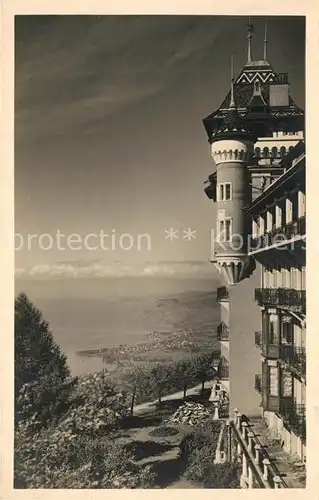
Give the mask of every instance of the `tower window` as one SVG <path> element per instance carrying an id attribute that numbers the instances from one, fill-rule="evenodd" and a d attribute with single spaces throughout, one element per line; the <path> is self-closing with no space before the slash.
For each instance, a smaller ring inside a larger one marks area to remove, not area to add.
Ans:
<path id="1" fill-rule="evenodd" d="M 232 235 L 232 219 L 228 218 L 219 221 L 219 241 L 222 242 L 227 242 L 231 241 Z"/>
<path id="2" fill-rule="evenodd" d="M 217 188 L 218 196 L 217 201 L 230 201 L 232 198 L 232 187 L 231 183 L 222 183 L 218 184 L 218 190 Z"/>

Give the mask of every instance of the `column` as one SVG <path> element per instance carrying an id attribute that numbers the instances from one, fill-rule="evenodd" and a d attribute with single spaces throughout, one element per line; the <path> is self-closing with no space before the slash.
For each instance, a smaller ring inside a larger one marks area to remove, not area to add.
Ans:
<path id="1" fill-rule="evenodd" d="M 248 466 L 248 488 L 251 489 L 253 488 L 253 475 L 251 466 Z"/>
<path id="2" fill-rule="evenodd" d="M 258 466 L 259 465 L 260 457 L 261 446 L 258 444 L 256 444 L 255 447 L 255 462 Z"/>
<path id="3" fill-rule="evenodd" d="M 229 420 L 228 419 L 226 423 L 227 429 L 228 444 L 227 451 L 227 459 L 228 461 L 232 461 L 232 431 L 231 424 Z"/>
<path id="4" fill-rule="evenodd" d="M 252 440 L 254 436 L 254 434 L 250 432 L 248 432 L 248 447 L 249 451 L 252 451 Z"/>
<path id="5" fill-rule="evenodd" d="M 242 425 L 242 436 L 245 441 L 246 441 L 246 433 L 247 429 L 248 425 L 247 427 L 247 422 L 243 422 Z"/>
<path id="6" fill-rule="evenodd" d="M 245 453 L 242 453 L 242 472 L 240 482 L 241 487 L 244 488 L 247 486 L 247 478 L 248 474 L 247 463 L 247 459 Z"/>
<path id="7" fill-rule="evenodd" d="M 263 477 L 265 481 L 268 481 L 268 467 L 270 464 L 270 463 L 269 459 L 264 459 L 263 462 L 264 470 Z"/>
<path id="8" fill-rule="evenodd" d="M 273 479 L 274 481 L 274 485 L 275 489 L 281 488 L 282 481 L 280 477 L 279 476 L 275 476 Z"/>

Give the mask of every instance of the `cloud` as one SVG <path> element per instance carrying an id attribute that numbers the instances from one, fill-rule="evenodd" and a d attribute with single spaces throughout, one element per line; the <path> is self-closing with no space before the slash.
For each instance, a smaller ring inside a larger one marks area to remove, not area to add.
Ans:
<path id="1" fill-rule="evenodd" d="M 196 277 L 211 278 L 213 271 L 213 266 L 208 262 L 170 262 L 146 263 L 139 265 L 131 265 L 120 262 L 110 264 L 94 262 L 88 262 L 86 265 L 82 262 L 78 263 L 71 263 L 39 264 L 26 269 L 20 268 L 16 270 L 16 279 L 67 279 L 122 277 L 153 277 L 151 276 L 166 277 L 172 276 L 179 277 Z"/>
<path id="2" fill-rule="evenodd" d="M 199 58 L 202 51 L 212 46 L 218 35 L 225 27 L 212 18 L 169 16 L 59 16 L 39 17 L 38 22 L 22 15 L 16 26 L 16 132 L 18 137 L 39 139 L 39 135 L 48 137 L 89 129 L 95 124 L 139 101 L 154 95 L 186 77 L 189 70 L 189 58 Z"/>

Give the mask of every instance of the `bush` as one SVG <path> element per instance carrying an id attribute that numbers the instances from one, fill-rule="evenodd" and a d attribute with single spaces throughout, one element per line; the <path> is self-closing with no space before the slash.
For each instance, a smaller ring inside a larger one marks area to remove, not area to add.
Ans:
<path id="1" fill-rule="evenodd" d="M 238 465 L 234 464 L 213 464 L 219 435 L 221 427 L 219 422 L 212 421 L 205 423 L 201 429 L 196 430 L 185 437 L 180 445 L 182 462 L 185 478 L 196 483 L 200 483 L 207 488 L 239 488 Z"/>
<path id="2" fill-rule="evenodd" d="M 149 467 L 139 468 L 133 461 L 133 456 L 121 445 L 109 437 L 94 438 L 83 435 L 75 435 L 69 430 L 63 430 L 54 428 L 43 430 L 35 434 L 26 433 L 24 428 L 20 427 L 15 436 L 15 488 L 146 488 L 151 487 L 154 482 L 155 478 Z"/>

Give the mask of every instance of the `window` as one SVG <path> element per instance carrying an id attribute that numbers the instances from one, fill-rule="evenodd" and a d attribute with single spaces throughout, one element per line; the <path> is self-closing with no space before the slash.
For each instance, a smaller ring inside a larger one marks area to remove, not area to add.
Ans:
<path id="1" fill-rule="evenodd" d="M 269 366 L 269 392 L 270 396 L 278 396 L 278 381 L 279 383 L 278 376 L 278 367 L 276 366 Z"/>
<path id="2" fill-rule="evenodd" d="M 264 234 L 265 230 L 265 220 L 263 215 L 260 215 L 258 220 L 259 224 L 259 234 L 260 236 Z"/>
<path id="3" fill-rule="evenodd" d="M 288 344 L 292 344 L 293 342 L 293 324 L 290 319 L 290 318 L 283 317 L 282 320 L 282 343 Z"/>
<path id="4" fill-rule="evenodd" d="M 275 226 L 278 227 L 276 228 L 281 227 L 282 223 L 282 210 L 280 206 L 278 205 L 276 205 L 275 214 Z"/>
<path id="5" fill-rule="evenodd" d="M 288 224 L 292 222 L 293 210 L 292 206 L 292 202 L 291 200 L 287 198 L 286 201 L 286 224 Z"/>
<path id="6" fill-rule="evenodd" d="M 232 187 L 231 183 L 220 183 L 219 185 L 218 183 L 218 188 L 217 193 L 218 191 L 218 197 L 217 201 L 230 201 L 232 198 Z"/>
<path id="7" fill-rule="evenodd" d="M 305 216 L 305 195 L 302 191 L 298 191 L 298 218 Z"/>
<path id="8" fill-rule="evenodd" d="M 232 219 L 228 218 L 219 221 L 219 241 L 222 242 L 227 242 L 231 241 L 232 231 Z"/>
<path id="9" fill-rule="evenodd" d="M 268 211 L 267 212 L 267 232 L 270 232 L 273 228 L 273 214 L 271 210 L 270 210 Z"/>

